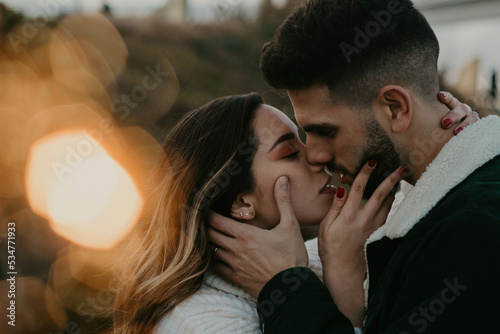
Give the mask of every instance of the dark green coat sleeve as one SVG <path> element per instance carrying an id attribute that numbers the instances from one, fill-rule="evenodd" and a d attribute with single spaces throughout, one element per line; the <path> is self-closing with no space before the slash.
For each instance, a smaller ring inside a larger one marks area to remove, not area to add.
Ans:
<path id="1" fill-rule="evenodd" d="M 262 328 L 264 333 L 303 334 L 311 333 L 338 334 L 353 334 L 354 330 L 349 320 L 338 309 L 331 297 L 327 288 L 309 268 L 298 267 L 285 270 L 278 274 L 270 280 L 259 294 L 257 306 Z"/>

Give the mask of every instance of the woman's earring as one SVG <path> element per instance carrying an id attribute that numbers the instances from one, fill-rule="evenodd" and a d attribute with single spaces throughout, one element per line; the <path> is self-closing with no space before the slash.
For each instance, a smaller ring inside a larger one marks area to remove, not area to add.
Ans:
<path id="1" fill-rule="evenodd" d="M 240 212 L 240 217 L 243 217 L 243 212 Z"/>

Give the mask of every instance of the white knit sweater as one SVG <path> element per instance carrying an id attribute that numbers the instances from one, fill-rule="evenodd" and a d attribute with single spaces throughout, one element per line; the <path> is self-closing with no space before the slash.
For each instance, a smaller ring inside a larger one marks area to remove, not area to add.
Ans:
<path id="1" fill-rule="evenodd" d="M 155 330 L 154 334 L 236 334 L 240 333 L 253 334 L 261 333 L 256 307 L 256 300 L 238 286 L 215 273 L 205 273 L 202 285 L 197 292 L 177 306 L 160 321 Z M 322 275 L 321 263 L 317 248 L 317 239 L 313 239 L 306 242 L 306 246 L 309 256 L 309 266 L 321 279 Z"/>

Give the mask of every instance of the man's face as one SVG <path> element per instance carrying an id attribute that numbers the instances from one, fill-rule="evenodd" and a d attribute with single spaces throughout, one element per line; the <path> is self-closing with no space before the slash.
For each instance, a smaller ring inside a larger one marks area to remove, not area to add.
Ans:
<path id="1" fill-rule="evenodd" d="M 369 160 L 376 159 L 378 164 L 367 185 L 364 198 L 368 198 L 388 175 L 399 167 L 401 163 L 399 155 L 396 151 L 391 140 L 375 119 L 371 110 L 353 112 L 351 108 L 333 102 L 326 86 L 317 86 L 299 90 L 289 91 L 288 94 L 293 106 L 297 122 L 307 132 L 307 158 L 309 163 L 326 165 L 330 171 L 340 174 L 342 183 L 351 185 L 364 164 Z"/>

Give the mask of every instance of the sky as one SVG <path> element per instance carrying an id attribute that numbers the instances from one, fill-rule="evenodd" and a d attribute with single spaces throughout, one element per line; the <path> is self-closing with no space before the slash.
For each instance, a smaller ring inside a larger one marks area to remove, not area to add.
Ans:
<path id="1" fill-rule="evenodd" d="M 170 0 L 0 0 L 0 1 L 17 10 L 21 11 L 27 15 L 32 16 L 36 16 L 44 13 L 44 8 L 48 8 L 49 4 L 55 5 L 60 12 L 69 12 L 79 8 L 85 11 L 93 11 L 101 9 L 104 2 L 109 5 L 116 15 L 123 16 L 148 14 L 164 6 Z M 220 6 L 224 7 L 241 6 L 249 11 L 255 11 L 262 0 L 187 0 L 193 15 L 196 19 L 206 20 L 214 17 L 215 9 Z M 278 6 L 285 4 L 287 0 L 271 0 Z M 427 2 L 430 0 L 414 0 L 416 4 L 423 2 Z"/>
<path id="2" fill-rule="evenodd" d="M 33 13 L 41 13 L 44 7 L 48 3 L 52 3 L 59 7 L 62 11 L 78 8 L 88 11 L 99 10 L 105 1 L 116 13 L 121 15 L 134 14 L 147 14 L 160 8 L 167 4 L 168 0 L 76 0 L 2 0 L 2 2 L 16 9 L 20 9 L 27 14 L 33 15 Z M 197 12 L 206 12 L 208 16 L 213 10 L 219 6 L 227 7 L 232 6 L 241 5 L 249 9 L 257 8 L 261 0 L 188 0 L 190 7 Z M 273 0 L 278 5 L 283 3 L 287 0 Z"/>
<path id="3" fill-rule="evenodd" d="M 44 6 L 49 3 L 54 4 L 62 10 L 70 11 L 76 8 L 80 8 L 86 11 L 99 10 L 105 2 L 118 13 L 122 13 L 123 15 L 135 13 L 146 14 L 160 8 L 166 4 L 170 0 L 0 0 L 2 2 L 16 9 L 22 10 L 26 14 L 36 14 L 42 12 Z M 231 6 L 240 5 L 250 9 L 255 9 L 262 0 L 188 0 L 189 5 L 196 11 L 204 11 L 209 12 L 218 6 Z M 462 1 L 460 0 L 414 0 L 415 4 L 435 2 L 445 2 Z M 284 4 L 287 0 L 271 0 L 278 6 Z"/>

